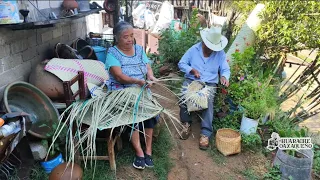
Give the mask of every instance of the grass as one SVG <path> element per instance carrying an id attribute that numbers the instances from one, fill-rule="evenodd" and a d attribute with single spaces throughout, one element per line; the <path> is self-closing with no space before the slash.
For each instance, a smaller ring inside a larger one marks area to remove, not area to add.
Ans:
<path id="1" fill-rule="evenodd" d="M 226 161 L 226 157 L 217 150 L 217 148 L 215 148 L 215 146 L 214 139 L 211 144 L 211 148 L 212 147 L 209 152 L 215 162 L 219 165 L 224 165 Z"/>
<path id="2" fill-rule="evenodd" d="M 169 156 L 169 153 L 171 149 L 173 144 L 169 133 L 167 129 L 163 126 L 159 135 L 159 136 L 153 145 L 153 158 L 155 163 L 155 167 L 150 171 L 156 175 L 159 180 L 163 180 L 167 178 L 168 173 L 173 165 Z M 117 166 L 117 170 L 120 167 L 127 166 L 131 168 L 131 164 L 134 157 L 134 152 L 129 143 L 124 143 L 123 148 L 119 153 L 118 152 L 116 158 Z M 111 180 L 116 179 L 116 175 L 110 170 L 109 161 L 97 161 L 96 163 L 94 179 L 105 180 Z M 39 163 L 36 163 L 31 172 L 30 179 L 34 180 L 38 180 L 49 179 L 49 175 L 45 173 Z M 92 167 L 88 164 L 90 166 L 86 168 L 88 169 L 84 169 L 83 180 L 88 180 L 93 178 L 94 168 L 94 163 Z M 99 152 L 105 152 L 106 148 L 106 144 L 99 143 L 97 146 L 97 153 L 100 154 Z"/>
<path id="3" fill-rule="evenodd" d="M 256 180 L 261 179 L 255 174 L 254 170 L 250 169 L 247 169 L 243 171 L 242 170 L 242 174 L 248 179 L 252 180 Z"/>
<path id="4" fill-rule="evenodd" d="M 165 127 L 163 126 L 160 132 L 158 139 L 154 144 L 153 147 L 153 156 L 155 164 L 154 171 L 157 176 L 159 180 L 163 180 L 167 179 L 167 176 L 170 170 L 173 165 L 169 156 L 170 150 L 171 150 L 173 145 L 171 135 L 170 137 L 169 130 Z"/>

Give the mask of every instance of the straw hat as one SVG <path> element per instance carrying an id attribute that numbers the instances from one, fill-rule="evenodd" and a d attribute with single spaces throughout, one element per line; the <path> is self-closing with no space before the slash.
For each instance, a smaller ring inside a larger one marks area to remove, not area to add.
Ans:
<path id="1" fill-rule="evenodd" d="M 228 42 L 227 38 L 221 34 L 222 28 L 221 26 L 213 26 L 209 29 L 210 28 L 206 28 L 201 31 L 200 32 L 201 37 L 206 46 L 210 49 L 214 51 L 220 51 L 224 49 L 227 46 Z"/>

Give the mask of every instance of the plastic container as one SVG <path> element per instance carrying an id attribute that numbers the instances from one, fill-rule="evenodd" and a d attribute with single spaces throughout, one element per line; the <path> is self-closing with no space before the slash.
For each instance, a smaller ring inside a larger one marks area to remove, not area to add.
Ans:
<path id="1" fill-rule="evenodd" d="M 106 48 L 99 46 L 94 46 L 91 48 L 93 48 L 99 61 L 103 62 L 104 63 L 105 63 L 106 57 Z"/>
<path id="2" fill-rule="evenodd" d="M 257 121 L 253 119 L 248 118 L 244 116 L 242 118 L 240 129 L 241 132 L 247 135 L 253 134 L 257 132 L 256 131 L 258 126 L 258 121 Z"/>
<path id="3" fill-rule="evenodd" d="M 51 172 L 54 168 L 60 164 L 64 163 L 64 161 L 61 152 L 58 156 L 53 159 L 49 161 L 46 161 L 40 162 L 41 165 L 47 174 L 51 173 Z"/>
<path id="4" fill-rule="evenodd" d="M 314 154 L 312 150 L 310 149 L 303 149 L 298 151 L 299 153 L 303 155 L 304 156 L 299 158 L 290 155 L 286 153 L 283 150 L 279 149 L 278 150 L 274 159 L 273 164 L 275 166 L 279 166 L 282 175 L 282 179 L 290 179 L 290 177 L 294 180 L 311 180 L 312 178 L 312 167 Z"/>
<path id="5" fill-rule="evenodd" d="M 0 128 L 0 136 L 6 137 L 12 134 L 19 132 L 21 130 L 21 126 L 19 122 L 20 121 L 15 121 L 17 122 L 10 122 L 10 123 L 5 125 Z"/>

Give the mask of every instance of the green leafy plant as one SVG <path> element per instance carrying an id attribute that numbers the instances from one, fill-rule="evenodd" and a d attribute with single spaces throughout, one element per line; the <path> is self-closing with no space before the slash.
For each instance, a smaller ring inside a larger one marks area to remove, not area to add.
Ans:
<path id="1" fill-rule="evenodd" d="M 268 168 L 268 172 L 264 175 L 263 179 L 266 180 L 280 180 L 281 178 L 282 172 L 281 174 L 280 167 L 278 166 L 273 166 Z"/>
<path id="2" fill-rule="evenodd" d="M 265 5 L 265 9 L 260 16 L 264 21 L 257 33 L 257 39 L 256 44 L 260 55 L 264 55 L 267 57 L 269 66 L 275 66 L 280 58 L 283 52 L 288 53 L 294 52 L 305 49 L 311 49 L 320 47 L 320 41 L 318 37 L 320 37 L 320 22 L 319 13 L 320 1 L 299 1 L 284 0 L 280 1 L 259 1 Z"/>
<path id="3" fill-rule="evenodd" d="M 245 90 L 245 92 L 249 94 L 245 97 L 244 98 L 240 104 L 244 109 L 245 115 L 250 118 L 257 120 L 263 117 L 268 114 L 270 114 L 274 115 L 277 108 L 277 95 L 273 87 L 268 85 L 268 84 L 261 82 L 260 82 L 256 79 L 249 79 L 250 82 L 248 86 Z"/>
<path id="4" fill-rule="evenodd" d="M 313 168 L 314 172 L 316 176 L 320 177 L 320 147 L 318 145 L 314 145 L 313 149 L 314 153 Z"/>
<path id="5" fill-rule="evenodd" d="M 152 54 L 148 53 L 147 56 L 152 62 L 151 69 L 152 67 L 153 72 L 156 77 L 159 77 L 160 75 L 159 71 L 161 67 L 162 67 L 164 63 L 159 57 L 160 56 L 156 54 Z"/>
<path id="6" fill-rule="evenodd" d="M 261 137 L 257 134 L 252 134 L 248 135 L 244 134 L 241 134 L 242 138 L 241 136 L 242 145 L 244 149 L 249 149 L 255 151 L 253 150 L 258 150 L 260 149 L 262 144 Z"/>
<path id="7" fill-rule="evenodd" d="M 242 115 L 242 112 L 240 111 L 236 111 L 232 113 L 227 115 L 226 117 L 219 119 L 220 118 L 215 119 L 215 123 L 214 121 L 213 125 L 217 131 L 217 129 L 226 128 L 230 128 L 235 130 L 239 130 L 240 128 L 240 123 Z"/>
<path id="8" fill-rule="evenodd" d="M 237 82 L 242 80 L 240 79 L 245 79 L 246 76 L 250 74 L 253 74 L 259 71 L 258 68 L 259 63 L 255 60 L 255 49 L 252 47 L 248 47 L 242 53 L 238 52 L 233 53 L 232 56 L 233 61 L 232 62 L 231 66 L 232 76 L 231 80 L 234 82 Z"/>
<path id="9" fill-rule="evenodd" d="M 58 124 L 54 123 L 50 126 L 46 124 L 42 124 L 38 127 L 42 128 L 40 127 L 46 127 L 50 130 L 46 133 L 46 135 L 48 139 L 45 139 L 40 142 L 46 147 L 49 147 L 50 143 L 51 145 L 51 140 L 50 140 L 53 136 L 57 128 L 57 125 Z M 50 152 L 47 152 L 49 159 L 54 157 L 55 156 L 60 152 L 61 152 L 60 145 L 60 141 L 55 141 L 52 148 L 51 148 Z"/>
<path id="10" fill-rule="evenodd" d="M 175 31 L 175 30 L 169 28 L 165 30 L 161 33 L 161 36 L 159 42 L 159 46 L 158 50 L 160 55 L 160 59 L 164 62 L 169 63 L 173 63 L 174 65 L 178 65 L 177 64 L 188 49 L 198 42 L 199 42 L 199 33 L 200 23 L 197 18 L 196 16 L 198 13 L 198 9 L 194 8 L 192 12 L 192 16 L 190 22 L 191 26 L 186 29 L 183 29 L 179 31 Z"/>

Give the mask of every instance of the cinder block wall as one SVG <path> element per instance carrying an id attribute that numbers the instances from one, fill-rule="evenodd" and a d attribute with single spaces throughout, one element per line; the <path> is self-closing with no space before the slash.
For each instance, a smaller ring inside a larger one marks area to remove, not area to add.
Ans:
<path id="1" fill-rule="evenodd" d="M 38 29 L 32 30 L 18 30 L 14 31 L 9 29 L 0 28 L 0 97 L 2 100 L 3 92 L 4 88 L 10 83 L 16 81 L 28 81 L 29 75 L 31 71 L 37 64 L 46 59 L 51 59 L 53 56 L 53 51 L 55 44 L 59 43 L 65 43 L 70 45 L 72 41 L 79 37 L 84 39 L 87 31 L 85 18 L 81 18 L 68 23 L 60 24 L 56 24 L 55 27 Z"/>

